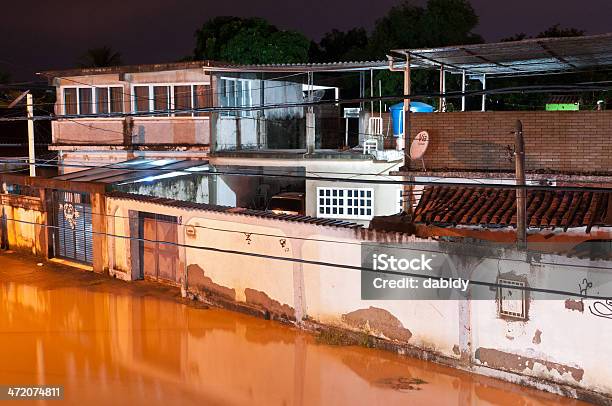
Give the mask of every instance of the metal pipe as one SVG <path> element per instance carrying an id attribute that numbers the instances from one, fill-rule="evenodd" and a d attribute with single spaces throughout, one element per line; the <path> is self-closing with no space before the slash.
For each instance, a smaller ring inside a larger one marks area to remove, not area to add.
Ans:
<path id="1" fill-rule="evenodd" d="M 378 81 L 379 89 L 379 117 L 383 118 L 382 117 L 382 85 L 381 80 Z"/>
<path id="2" fill-rule="evenodd" d="M 370 69 L 370 96 L 372 99 L 374 95 L 374 91 L 373 87 L 374 85 L 373 78 L 373 69 Z M 370 115 L 373 116 L 374 116 L 374 103 L 372 100 L 370 103 Z"/>
<path id="3" fill-rule="evenodd" d="M 440 69 L 439 88 L 440 92 L 439 103 L 439 112 L 444 112 L 446 111 L 446 107 L 445 88 L 446 90 L 445 81 L 445 72 L 443 64 L 442 66 L 441 64 Z"/>
<path id="4" fill-rule="evenodd" d="M 466 72 L 464 69 L 462 72 L 462 96 L 461 100 L 462 104 L 462 108 L 461 110 L 462 112 L 466 111 L 466 98 L 465 94 L 466 88 Z"/>
<path id="5" fill-rule="evenodd" d="M 483 113 L 486 109 L 486 93 L 483 93 L 482 96 L 482 105 L 481 110 Z M 484 92 L 486 89 L 486 74 L 483 74 L 482 77 L 482 88 Z"/>
<path id="6" fill-rule="evenodd" d="M 524 143 L 522 123 L 519 119 L 515 124 L 514 135 L 515 133 L 515 168 L 516 184 L 520 186 L 525 186 L 525 160 Z M 526 248 L 527 244 L 526 225 L 526 188 L 517 188 L 516 191 L 517 217 L 517 237 L 517 248 L 522 249 Z"/>

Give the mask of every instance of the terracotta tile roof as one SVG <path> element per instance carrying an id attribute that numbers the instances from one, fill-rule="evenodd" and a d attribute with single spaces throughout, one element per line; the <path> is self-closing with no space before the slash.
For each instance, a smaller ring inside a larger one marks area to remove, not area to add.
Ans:
<path id="1" fill-rule="evenodd" d="M 442 226 L 457 225 L 495 227 L 516 226 L 516 198 L 514 189 L 435 186 L 427 186 L 424 190 L 415 212 L 415 222 Z M 612 192 L 585 192 L 529 190 L 527 194 L 527 223 L 529 227 L 542 228 L 558 228 L 587 227 L 587 233 L 594 226 L 612 226 Z"/>

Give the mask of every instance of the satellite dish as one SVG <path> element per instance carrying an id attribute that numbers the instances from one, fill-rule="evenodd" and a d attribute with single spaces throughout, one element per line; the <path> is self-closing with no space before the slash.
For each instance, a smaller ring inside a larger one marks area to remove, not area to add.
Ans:
<path id="1" fill-rule="evenodd" d="M 429 135 L 427 131 L 422 131 L 417 134 L 412 143 L 410 149 L 410 156 L 412 160 L 422 159 L 427 149 L 429 141 Z"/>

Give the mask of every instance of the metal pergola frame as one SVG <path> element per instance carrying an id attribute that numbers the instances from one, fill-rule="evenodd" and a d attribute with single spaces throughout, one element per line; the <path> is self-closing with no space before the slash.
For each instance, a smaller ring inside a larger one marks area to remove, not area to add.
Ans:
<path id="1" fill-rule="evenodd" d="M 405 81 L 410 82 L 410 70 L 416 69 L 440 70 L 440 101 L 441 111 L 445 111 L 446 101 L 446 73 L 462 75 L 462 93 L 465 93 L 467 77 L 479 80 L 482 84 L 482 89 L 486 90 L 487 78 L 514 77 L 578 72 L 582 71 L 612 69 L 612 33 L 598 35 L 574 37 L 528 39 L 519 41 L 461 45 L 434 48 L 412 49 L 393 49 L 390 53 L 403 56 L 403 60 L 393 56 L 388 55 L 389 69 L 393 71 L 405 71 Z M 481 110 L 485 112 L 486 95 L 483 93 Z M 462 95 L 462 111 L 465 111 L 465 95 Z M 409 86 L 404 92 L 405 96 L 411 95 Z"/>

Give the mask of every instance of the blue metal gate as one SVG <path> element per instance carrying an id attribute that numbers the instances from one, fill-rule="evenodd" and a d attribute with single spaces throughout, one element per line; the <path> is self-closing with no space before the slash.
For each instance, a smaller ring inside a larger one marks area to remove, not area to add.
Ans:
<path id="1" fill-rule="evenodd" d="M 92 215 L 91 206 L 89 198 L 89 194 L 83 193 L 64 191 L 56 191 L 55 210 L 56 227 L 54 235 L 55 245 L 55 256 L 90 264 L 93 262 Z"/>

